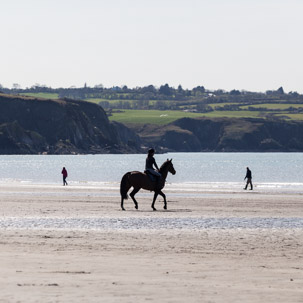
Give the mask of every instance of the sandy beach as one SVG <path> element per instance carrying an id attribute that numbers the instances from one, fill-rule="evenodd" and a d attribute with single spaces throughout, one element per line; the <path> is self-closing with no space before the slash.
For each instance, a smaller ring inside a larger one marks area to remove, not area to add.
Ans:
<path id="1" fill-rule="evenodd" d="M 151 193 L 138 194 L 139 210 L 135 210 L 131 199 L 125 202 L 126 212 L 121 211 L 118 188 L 102 189 L 96 187 L 74 186 L 2 184 L 0 188 L 0 259 L 1 265 L 0 288 L 0 302 L 195 302 L 303 302 L 303 237 L 302 218 L 303 194 L 294 192 L 238 191 L 176 191 L 167 187 L 168 211 L 163 210 L 162 197 L 156 201 L 157 212 L 153 212 L 150 207 L 152 197 Z"/>

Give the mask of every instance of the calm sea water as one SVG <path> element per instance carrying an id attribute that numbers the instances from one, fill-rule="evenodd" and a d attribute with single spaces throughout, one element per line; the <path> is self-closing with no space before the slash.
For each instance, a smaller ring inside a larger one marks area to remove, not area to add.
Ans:
<path id="1" fill-rule="evenodd" d="M 154 155 L 159 166 L 168 158 L 172 160 L 177 173 L 174 177 L 170 173 L 167 180 L 170 184 L 181 184 L 185 186 L 189 184 L 205 185 L 210 184 L 214 187 L 223 184 L 238 184 L 243 182 L 247 166 L 252 170 L 254 183 L 260 186 L 274 187 L 278 186 L 293 187 L 303 190 L 303 153 L 170 153 Z M 93 185 L 105 183 L 119 184 L 123 173 L 134 170 L 144 171 L 146 154 L 126 155 L 111 155 L 0 155 L 0 183 L 12 182 L 54 184 L 61 183 L 61 170 L 64 165 L 67 169 L 69 174 L 68 181 L 72 184 L 84 184 Z"/>
<path id="2" fill-rule="evenodd" d="M 289 192 L 303 193 L 303 153 L 171 153 L 155 156 L 156 160 L 159 166 L 168 158 L 172 158 L 177 174 L 173 176 L 169 174 L 167 180 L 175 195 L 212 195 L 211 191 L 230 190 L 243 192 L 244 177 L 247 165 L 252 171 L 256 191 L 271 192 Z M 119 197 L 118 187 L 123 173 L 134 170 L 144 171 L 146 154 L 139 155 L 58 155 L 54 156 L 46 155 L 8 155 L 0 156 L 0 184 L 10 183 L 23 184 L 56 184 L 61 186 L 62 182 L 61 170 L 64 165 L 67 169 L 69 174 L 68 181 L 71 186 L 84 186 L 100 187 L 105 186 L 114 188 L 114 193 Z M 0 229 L 85 229 L 108 230 L 165 230 L 184 230 L 197 231 L 207 229 L 248 229 L 252 228 L 273 229 L 303 229 L 303 217 L 285 218 L 207 218 L 201 217 L 197 218 L 187 217 L 183 218 L 169 217 L 116 218 L 97 217 L 93 218 L 73 218 L 72 213 L 70 218 L 18 217 L 0 217 Z M 67 191 L 59 193 L 69 195 L 77 193 Z M 194 194 L 187 191 L 194 189 Z M 56 194 L 55 190 L 52 194 Z"/>

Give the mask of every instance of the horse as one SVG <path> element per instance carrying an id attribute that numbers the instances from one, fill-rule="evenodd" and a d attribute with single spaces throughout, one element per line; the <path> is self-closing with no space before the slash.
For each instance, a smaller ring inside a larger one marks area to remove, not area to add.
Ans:
<path id="1" fill-rule="evenodd" d="M 162 165 L 159 170 L 161 174 L 161 180 L 158 185 L 155 181 L 152 181 L 148 174 L 137 171 L 128 172 L 122 177 L 120 185 L 121 203 L 121 209 L 125 210 L 123 205 L 124 199 L 127 199 L 128 197 L 127 193 L 132 186 L 133 189 L 130 195 L 135 205 L 135 208 L 138 209 L 138 204 L 135 198 L 135 194 L 142 188 L 146 190 L 154 191 L 153 201 L 151 206 L 154 211 L 157 211 L 154 205 L 156 200 L 157 196 L 160 195 L 164 198 L 164 208 L 166 211 L 167 207 L 166 197 L 162 190 L 165 186 L 165 182 L 168 172 L 169 172 L 175 176 L 176 172 L 173 166 L 172 161 L 167 159 Z"/>

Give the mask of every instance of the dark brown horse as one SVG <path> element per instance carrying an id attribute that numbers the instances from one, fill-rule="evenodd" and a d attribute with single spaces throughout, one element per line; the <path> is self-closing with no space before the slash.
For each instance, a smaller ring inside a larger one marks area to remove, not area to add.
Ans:
<path id="1" fill-rule="evenodd" d="M 174 175 L 176 172 L 173 166 L 172 161 L 167 159 L 162 165 L 159 170 L 162 176 L 161 179 L 160 184 L 157 185 L 155 181 L 153 182 L 150 177 L 146 174 L 138 171 L 134 171 L 126 173 L 122 178 L 120 186 L 121 202 L 121 206 L 122 210 L 125 210 L 123 205 L 124 199 L 127 199 L 128 197 L 127 193 L 132 186 L 133 189 L 130 195 L 135 205 L 135 208 L 138 209 L 138 204 L 134 196 L 142 188 L 146 190 L 155 191 L 153 201 L 151 206 L 153 210 L 157 210 L 154 206 L 157 196 L 160 195 L 164 198 L 164 209 L 167 209 L 166 197 L 162 190 L 165 186 L 165 182 L 168 172 L 172 173 Z"/>

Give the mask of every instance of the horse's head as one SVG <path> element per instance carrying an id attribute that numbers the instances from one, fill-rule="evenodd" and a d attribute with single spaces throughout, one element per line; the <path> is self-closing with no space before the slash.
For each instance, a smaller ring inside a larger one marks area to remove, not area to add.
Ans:
<path id="1" fill-rule="evenodd" d="M 170 160 L 166 159 L 168 160 L 164 162 L 160 168 L 160 170 L 159 170 L 162 175 L 162 177 L 163 175 L 165 179 L 166 177 L 168 172 L 172 173 L 174 176 L 176 173 L 176 172 L 172 163 L 172 159 Z"/>
<path id="2" fill-rule="evenodd" d="M 168 171 L 174 175 L 176 174 L 176 172 L 172 163 L 172 159 L 170 160 L 167 159 L 168 167 Z"/>

